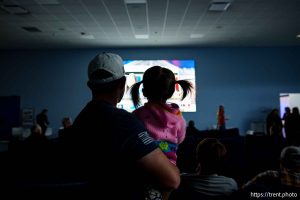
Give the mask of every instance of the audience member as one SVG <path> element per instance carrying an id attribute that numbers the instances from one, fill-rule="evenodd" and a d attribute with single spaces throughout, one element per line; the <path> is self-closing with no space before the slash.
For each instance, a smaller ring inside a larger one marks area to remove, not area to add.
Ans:
<path id="1" fill-rule="evenodd" d="M 261 173 L 257 175 L 251 180 L 242 186 L 243 191 L 255 192 L 257 190 L 263 192 L 276 192 L 282 189 L 286 191 L 289 189 L 294 190 L 300 192 L 300 148 L 295 146 L 289 146 L 284 148 L 281 152 L 280 157 L 280 171 L 269 170 Z"/>
<path id="2" fill-rule="evenodd" d="M 72 126 L 72 122 L 70 117 L 64 117 L 62 120 L 62 126 L 59 130 L 58 133 L 58 135 L 60 138 L 65 136 L 63 135 L 66 134 L 67 131 L 66 130 Z"/>
<path id="3" fill-rule="evenodd" d="M 179 171 L 177 167 L 170 162 L 147 132 L 142 123 L 133 115 L 122 109 L 115 108 L 117 104 L 122 98 L 124 93 L 126 78 L 122 58 L 118 55 L 111 53 L 100 53 L 92 59 L 88 67 L 88 85 L 92 92 L 92 100 L 85 107 L 76 118 L 72 126 L 74 132 L 70 138 L 74 145 L 70 147 L 71 151 L 71 155 L 76 155 L 74 159 L 76 163 L 71 165 L 76 169 L 74 174 L 86 178 L 95 191 L 89 194 L 94 197 L 98 195 L 112 199 L 145 199 L 144 195 L 145 188 L 150 182 L 162 189 L 173 189 L 178 187 L 180 180 Z"/>
<path id="4" fill-rule="evenodd" d="M 285 107 L 285 112 L 282 118 L 282 119 L 284 122 L 283 127 L 284 125 L 285 137 L 289 144 L 293 143 L 292 142 L 291 133 L 291 109 L 289 107 Z"/>
<path id="5" fill-rule="evenodd" d="M 49 156 L 51 152 L 51 147 L 50 142 L 47 138 L 42 132 L 40 125 L 36 124 L 31 127 L 31 133 L 24 141 L 22 147 L 15 158 L 17 163 L 23 163 L 22 170 L 24 172 L 18 174 L 16 178 L 18 180 L 23 179 L 22 182 L 27 183 L 33 181 L 44 179 L 47 175 L 49 167 L 49 160 L 50 160 Z"/>
<path id="6" fill-rule="evenodd" d="M 188 125 L 186 129 L 186 135 L 189 136 L 198 135 L 196 134 L 200 131 L 195 127 L 195 122 L 192 120 L 191 119 L 188 123 Z"/>
<path id="7" fill-rule="evenodd" d="M 48 117 L 47 112 L 48 114 L 48 110 L 47 109 L 43 109 L 36 117 L 36 122 L 42 129 L 42 133 L 45 134 L 46 132 L 46 130 L 49 124 Z"/>
<path id="8" fill-rule="evenodd" d="M 145 71 L 142 81 L 135 83 L 132 87 L 131 93 L 135 108 L 140 104 L 139 89 L 140 85 L 143 84 L 143 95 L 147 98 L 148 102 L 133 112 L 144 124 L 149 133 L 156 141 L 160 148 L 174 165 L 176 165 L 177 156 L 176 152 L 179 144 L 184 140 L 186 132 L 186 124 L 177 104 L 173 103 L 166 103 L 169 98 L 171 98 L 175 91 L 175 84 L 181 85 L 183 92 L 182 100 L 191 91 L 192 87 L 191 83 L 185 80 L 176 80 L 173 72 L 169 69 L 158 66 L 153 66 Z M 148 190 L 150 200 L 154 195 L 157 200 L 160 192 L 152 188 Z"/>
<path id="9" fill-rule="evenodd" d="M 41 149 L 44 149 L 48 147 L 46 146 L 44 146 L 49 144 L 49 142 L 46 136 L 42 133 L 42 128 L 39 126 L 41 125 L 36 124 L 31 127 L 31 133 L 24 141 L 25 146 L 26 150 L 32 150 L 34 153 L 39 154 Z"/>
<path id="10" fill-rule="evenodd" d="M 238 186 L 235 180 L 231 178 L 225 176 L 219 175 L 223 165 L 227 150 L 225 146 L 216 139 L 214 138 L 207 138 L 201 141 L 200 141 L 197 147 L 197 156 L 198 166 L 196 174 L 183 174 L 181 177 L 181 183 L 178 191 L 183 191 L 188 195 L 188 193 L 195 195 L 194 197 L 191 197 L 191 199 L 205 199 L 210 197 L 213 198 L 213 197 L 223 199 L 229 196 L 233 193 L 238 190 Z M 182 198 L 171 198 L 174 199 L 185 199 L 183 194 Z M 176 194 L 176 189 L 172 195 L 174 197 Z M 180 192 L 177 195 L 181 196 Z"/>
<path id="11" fill-rule="evenodd" d="M 267 135 L 275 137 L 282 137 L 282 129 L 283 127 L 281 119 L 279 114 L 279 110 L 277 109 L 273 109 L 268 115 L 266 119 L 266 121 Z"/>
<path id="12" fill-rule="evenodd" d="M 300 116 L 298 107 L 293 107 L 292 110 L 292 112 L 290 120 L 290 130 L 291 128 L 290 135 L 291 138 L 292 144 L 296 145 L 300 145 Z"/>

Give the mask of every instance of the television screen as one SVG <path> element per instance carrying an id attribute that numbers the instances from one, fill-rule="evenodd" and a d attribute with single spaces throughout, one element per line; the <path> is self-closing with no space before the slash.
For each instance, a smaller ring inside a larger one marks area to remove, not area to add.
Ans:
<path id="1" fill-rule="evenodd" d="M 180 86 L 176 84 L 175 87 L 175 91 L 173 95 L 167 102 L 170 103 L 175 103 L 179 105 L 182 112 L 196 112 L 195 77 L 195 60 L 124 60 L 124 66 L 127 79 L 126 82 L 126 88 L 124 96 L 121 102 L 117 106 L 131 112 L 136 109 L 135 108 L 131 99 L 130 89 L 133 84 L 142 80 L 143 74 L 147 69 L 153 66 L 159 66 L 164 67 L 170 69 L 174 73 L 177 80 L 187 80 L 191 82 L 194 88 L 191 94 L 188 94 L 181 102 L 182 94 L 182 90 Z M 140 95 L 142 106 L 147 100 L 142 94 L 142 84 L 140 90 Z"/>

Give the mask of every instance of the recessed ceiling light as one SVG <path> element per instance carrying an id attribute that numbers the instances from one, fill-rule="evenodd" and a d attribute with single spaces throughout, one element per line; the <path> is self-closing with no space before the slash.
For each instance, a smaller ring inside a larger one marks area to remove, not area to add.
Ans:
<path id="1" fill-rule="evenodd" d="M 204 34 L 191 34 L 190 37 L 191 38 L 195 39 L 196 38 L 203 38 L 204 36 Z"/>
<path id="2" fill-rule="evenodd" d="M 23 15 L 31 13 L 26 9 L 18 5 L 1 5 L 0 8 L 1 8 L 10 14 Z"/>
<path id="3" fill-rule="evenodd" d="M 208 11 L 215 11 L 219 12 L 226 11 L 231 4 L 231 1 L 229 0 L 216 0 L 212 1 L 208 9 Z"/>
<path id="4" fill-rule="evenodd" d="M 147 34 L 141 34 L 139 35 L 135 35 L 135 38 L 138 39 L 149 39 L 149 35 Z"/>
<path id="5" fill-rule="evenodd" d="M 28 27 L 22 27 L 23 29 L 29 32 L 43 32 L 41 30 L 36 27 L 30 26 L 26 26 Z"/>
<path id="6" fill-rule="evenodd" d="M 147 0 L 124 0 L 125 4 L 146 4 L 147 2 Z"/>
<path id="7" fill-rule="evenodd" d="M 58 5 L 61 3 L 59 1 L 55 0 L 35 0 L 36 2 L 37 3 L 43 5 Z"/>
<path id="8" fill-rule="evenodd" d="M 299 34 L 295 36 L 298 38 L 300 38 L 300 34 Z"/>
<path id="9" fill-rule="evenodd" d="M 81 38 L 84 39 L 94 39 L 96 38 L 92 35 L 84 32 L 81 32 L 80 35 Z"/>

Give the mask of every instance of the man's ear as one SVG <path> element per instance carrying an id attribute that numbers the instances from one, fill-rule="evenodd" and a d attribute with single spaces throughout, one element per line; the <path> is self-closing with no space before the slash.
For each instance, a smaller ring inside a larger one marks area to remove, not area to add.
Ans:
<path id="1" fill-rule="evenodd" d="M 122 78 L 120 83 L 119 86 L 119 87 L 123 89 L 124 87 L 125 89 L 126 82 L 126 78 Z"/>
<path id="2" fill-rule="evenodd" d="M 144 89 L 143 87 L 142 92 L 144 97 L 147 97 L 147 93 Z"/>
<path id="3" fill-rule="evenodd" d="M 119 95 L 117 101 L 118 104 L 122 99 L 124 95 L 125 92 L 126 78 L 122 78 L 122 79 L 119 83 L 118 89 L 119 93 L 118 91 Z"/>

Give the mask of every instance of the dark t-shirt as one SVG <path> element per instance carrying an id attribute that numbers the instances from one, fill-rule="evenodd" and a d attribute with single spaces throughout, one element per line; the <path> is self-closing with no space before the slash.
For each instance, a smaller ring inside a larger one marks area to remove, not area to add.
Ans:
<path id="1" fill-rule="evenodd" d="M 77 166 L 76 174 L 81 176 L 89 181 L 96 190 L 98 196 L 109 197 L 109 199 L 141 199 L 144 191 L 143 187 L 147 184 L 145 175 L 137 165 L 137 160 L 156 149 L 157 147 L 152 138 L 148 134 L 141 122 L 131 114 L 124 110 L 115 107 L 105 102 L 99 101 L 90 101 L 77 117 L 74 122 L 72 134 L 69 135 L 72 144 L 69 150 L 74 151 L 77 162 L 75 165 Z"/>

